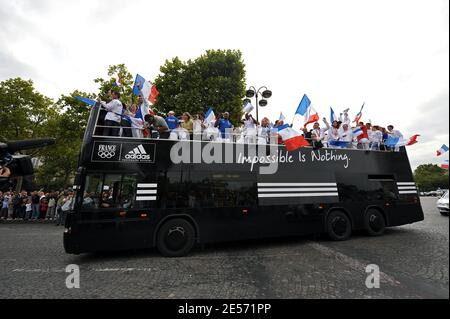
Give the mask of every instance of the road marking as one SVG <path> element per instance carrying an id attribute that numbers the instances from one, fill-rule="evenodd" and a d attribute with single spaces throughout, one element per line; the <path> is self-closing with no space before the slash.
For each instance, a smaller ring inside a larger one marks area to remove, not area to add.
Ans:
<path id="1" fill-rule="evenodd" d="M 136 271 L 147 272 L 154 271 L 157 269 L 151 268 L 99 268 L 95 269 L 87 269 L 87 271 L 102 272 L 131 272 Z M 12 271 L 12 272 L 19 273 L 61 273 L 65 272 L 65 269 L 38 269 L 40 268 L 34 269 L 30 269 L 18 268 L 13 270 Z"/>
<path id="2" fill-rule="evenodd" d="M 320 244 L 316 243 L 309 243 L 308 245 L 319 252 L 338 261 L 339 261 L 356 271 L 364 273 L 366 268 L 370 264 L 375 264 L 372 262 L 362 262 L 344 254 L 332 249 Z M 381 271 L 380 272 L 380 278 L 381 282 L 387 283 L 391 285 L 398 286 L 403 286 L 400 282 L 393 277 Z"/>

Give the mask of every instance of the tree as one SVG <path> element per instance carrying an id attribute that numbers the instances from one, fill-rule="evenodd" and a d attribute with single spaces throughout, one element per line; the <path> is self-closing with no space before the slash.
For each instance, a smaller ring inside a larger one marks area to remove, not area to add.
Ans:
<path id="1" fill-rule="evenodd" d="M 193 114 L 201 111 L 205 112 L 209 107 L 213 107 L 216 114 L 227 111 L 231 113 L 231 118 L 235 123 L 242 117 L 242 99 L 245 94 L 245 66 L 242 60 L 242 55 L 240 51 L 230 50 L 209 50 L 203 55 L 193 61 L 190 60 L 184 63 L 177 57 L 170 60 L 166 60 L 165 64 L 160 68 L 161 74 L 155 79 L 155 84 L 159 92 L 158 100 L 154 107 L 165 113 L 172 110 L 179 114 L 186 112 Z"/>
<path id="2" fill-rule="evenodd" d="M 109 79 L 98 78 L 93 81 L 100 85 L 99 90 L 98 97 L 105 101 L 110 99 L 109 93 L 114 90 L 119 92 L 122 96 L 121 100 L 124 103 L 136 103 L 137 98 L 133 96 L 132 92 L 134 81 L 132 74 L 128 70 L 124 64 L 120 64 L 116 65 L 112 65 L 108 67 L 108 73 Z M 116 77 L 120 78 L 122 83 L 120 87 L 116 87 Z"/>
<path id="3" fill-rule="evenodd" d="M 415 170 L 414 174 L 415 180 L 418 186 L 421 191 L 431 191 L 435 190 L 439 188 L 447 188 L 448 190 L 449 185 L 449 181 L 447 171 L 441 168 L 437 165 L 429 164 L 424 164 L 426 165 L 421 165 Z"/>
<path id="4" fill-rule="evenodd" d="M 75 98 L 75 96 L 80 96 L 94 99 L 94 95 L 78 91 L 75 91 L 69 95 L 62 95 L 55 105 L 61 112 L 53 120 L 48 122 L 47 131 L 52 132 L 52 136 L 56 141 L 54 146 L 43 149 L 40 158 L 42 165 L 36 170 L 36 177 L 37 185 L 44 189 L 57 189 L 67 187 L 76 170 L 79 153 L 90 112 L 90 108 Z"/>
<path id="5" fill-rule="evenodd" d="M 45 128 L 48 122 L 57 115 L 57 110 L 53 105 L 53 101 L 49 98 L 37 92 L 34 88 L 32 80 L 24 80 L 20 78 L 14 78 L 0 82 L 0 140 L 15 140 L 28 139 L 47 136 Z"/>

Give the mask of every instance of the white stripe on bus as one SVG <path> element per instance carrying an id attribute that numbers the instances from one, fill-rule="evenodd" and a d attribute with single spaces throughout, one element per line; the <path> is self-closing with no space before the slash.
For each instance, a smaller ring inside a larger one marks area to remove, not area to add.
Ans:
<path id="1" fill-rule="evenodd" d="M 157 197 L 145 196 L 138 196 L 137 198 L 136 196 L 136 201 L 156 201 L 157 199 Z"/>
<path id="2" fill-rule="evenodd" d="M 157 194 L 157 190 L 137 190 L 137 195 L 152 195 Z"/>
<path id="3" fill-rule="evenodd" d="M 336 188 L 259 188 L 258 191 L 267 193 L 268 192 L 318 192 L 323 191 L 327 192 L 332 191 L 337 191 L 339 190 L 335 187 Z"/>
<path id="4" fill-rule="evenodd" d="M 398 187 L 399 190 L 417 190 L 417 189 L 416 187 L 408 186 L 404 186 L 402 187 Z"/>
<path id="5" fill-rule="evenodd" d="M 324 186 L 322 187 L 329 186 L 337 186 L 337 184 L 335 183 L 258 183 L 258 187 L 295 187 L 308 186 L 317 187 Z"/>
<path id="6" fill-rule="evenodd" d="M 158 184 L 138 184 L 137 187 L 140 188 L 157 188 L 158 186 Z"/>
<path id="7" fill-rule="evenodd" d="M 397 182 L 397 185 L 400 186 L 416 186 L 416 183 L 414 182 Z"/>
<path id="8" fill-rule="evenodd" d="M 417 191 L 400 191 L 399 194 L 417 194 Z"/>
<path id="9" fill-rule="evenodd" d="M 299 194 L 301 193 L 294 194 L 285 193 L 281 194 L 259 194 L 258 197 L 261 198 L 278 198 L 297 197 L 338 197 L 338 193 L 305 193 Z"/>

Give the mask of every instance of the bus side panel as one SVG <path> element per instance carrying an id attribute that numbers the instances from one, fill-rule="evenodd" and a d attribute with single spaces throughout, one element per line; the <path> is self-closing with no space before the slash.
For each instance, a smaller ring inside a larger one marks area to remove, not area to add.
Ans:
<path id="1" fill-rule="evenodd" d="M 424 220 L 424 216 L 422 208 L 417 197 L 414 195 L 409 197 L 407 201 L 403 200 L 398 202 L 390 209 L 389 216 L 389 221 L 388 226 L 399 226 L 409 224 L 416 222 L 422 221 Z"/>

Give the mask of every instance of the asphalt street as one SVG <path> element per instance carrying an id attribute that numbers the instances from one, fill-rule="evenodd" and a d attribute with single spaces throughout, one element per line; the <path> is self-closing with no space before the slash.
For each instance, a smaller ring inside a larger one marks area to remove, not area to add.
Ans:
<path id="1" fill-rule="evenodd" d="M 435 206 L 436 198 L 421 198 L 425 214 L 425 222 L 388 229 L 383 237 L 369 237 L 359 234 L 344 242 L 333 242 L 325 239 L 295 238 L 220 244 L 195 249 L 188 257 L 172 259 L 162 257 L 154 250 L 101 254 L 68 255 L 64 252 L 62 244 L 62 228 L 49 224 L 22 224 L 0 223 L 0 298 L 209 298 L 412 298 L 449 298 L 449 218 L 440 215 Z M 70 289 L 66 288 L 66 267 L 69 263 L 80 266 L 80 289 Z M 371 289 L 366 287 L 366 267 L 370 264 L 378 265 L 381 274 L 380 287 Z"/>

